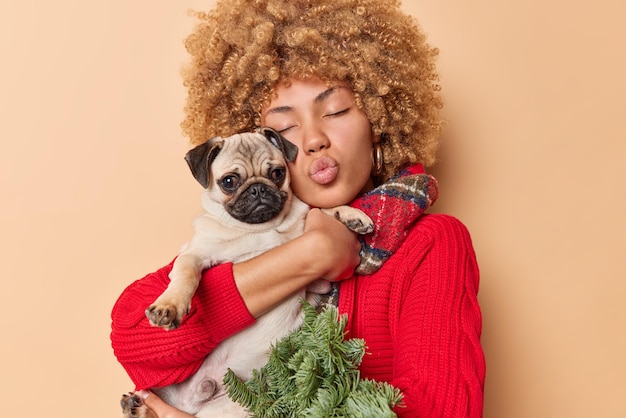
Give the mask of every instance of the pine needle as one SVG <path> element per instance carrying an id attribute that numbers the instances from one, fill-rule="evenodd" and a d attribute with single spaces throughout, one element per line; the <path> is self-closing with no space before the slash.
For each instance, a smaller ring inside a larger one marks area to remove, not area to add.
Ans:
<path id="1" fill-rule="evenodd" d="M 259 370 L 254 370 L 251 379 L 245 382 L 240 379 L 229 369 L 224 379 L 230 398 L 248 409 L 253 417 L 266 418 L 298 418 L 303 417 L 320 418 L 329 417 L 379 418 L 396 417 L 392 409 L 402 401 L 402 392 L 389 384 L 361 378 L 358 369 L 365 353 L 365 342 L 361 339 L 344 340 L 347 317 L 339 314 L 335 306 L 327 306 L 318 314 L 312 306 L 305 302 L 303 308 L 305 316 L 302 327 L 288 335 L 272 346 L 268 363 Z"/>

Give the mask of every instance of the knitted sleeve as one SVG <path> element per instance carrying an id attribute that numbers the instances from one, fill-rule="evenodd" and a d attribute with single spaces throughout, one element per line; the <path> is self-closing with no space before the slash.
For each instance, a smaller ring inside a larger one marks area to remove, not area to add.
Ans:
<path id="1" fill-rule="evenodd" d="M 483 408 L 483 388 L 485 373 L 485 361 L 480 342 L 482 319 L 477 299 L 479 272 L 469 233 L 463 224 L 454 218 L 446 215 L 431 215 L 423 218 L 407 243 L 403 246 L 404 272 L 400 273 L 413 279 L 406 282 L 395 330 L 396 348 L 394 359 L 392 384 L 403 390 L 406 408 L 397 408 L 398 416 L 425 417 L 460 417 L 481 418 Z M 417 262 L 411 254 L 425 254 Z"/>
<path id="2" fill-rule="evenodd" d="M 231 263 L 219 265 L 205 272 L 191 304 L 191 311 L 183 320 L 180 327 L 175 330 L 167 331 L 150 325 L 143 311 L 166 289 L 169 282 L 168 276 L 174 262 L 129 285 L 119 297 L 112 310 L 112 323 L 111 340 L 114 353 L 135 385 L 137 390 L 155 387 L 160 387 L 183 381 L 197 370 L 206 356 L 224 339 L 252 324 L 254 320 L 247 309 L 235 285 Z"/>

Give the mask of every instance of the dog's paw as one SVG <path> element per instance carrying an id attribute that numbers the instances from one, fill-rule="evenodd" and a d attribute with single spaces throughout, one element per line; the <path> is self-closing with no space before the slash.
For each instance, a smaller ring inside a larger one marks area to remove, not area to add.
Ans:
<path id="1" fill-rule="evenodd" d="M 158 326 L 168 330 L 173 330 L 179 327 L 184 316 L 189 312 L 189 308 L 180 307 L 173 304 L 162 304 L 157 301 L 146 309 L 145 313 L 150 322 L 154 326 Z"/>
<path id="2" fill-rule="evenodd" d="M 351 230 L 359 234 L 368 234 L 374 230 L 374 224 L 368 216 L 363 214 L 363 218 L 355 218 L 344 220 L 345 225 Z"/>
<path id="3" fill-rule="evenodd" d="M 157 418 L 151 410 L 144 405 L 140 397 L 133 393 L 123 394 L 120 401 L 123 413 L 123 418 Z"/>
<path id="4" fill-rule="evenodd" d="M 374 224 L 370 217 L 360 210 L 349 206 L 340 206 L 330 209 L 322 209 L 323 212 L 334 217 L 342 222 L 351 230 L 359 234 L 366 234 L 371 233 L 374 229 Z"/>

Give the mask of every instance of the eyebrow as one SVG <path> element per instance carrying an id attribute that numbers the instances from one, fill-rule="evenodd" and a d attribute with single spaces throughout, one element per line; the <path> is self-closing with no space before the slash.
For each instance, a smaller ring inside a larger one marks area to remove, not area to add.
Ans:
<path id="1" fill-rule="evenodd" d="M 336 91 L 341 88 L 346 88 L 343 86 L 334 86 L 325 90 L 320 93 L 314 98 L 313 102 L 317 104 L 322 102 Z M 280 113 L 286 113 L 292 111 L 294 107 L 286 105 L 288 106 L 281 106 L 268 109 L 265 115 Z"/>
<path id="2" fill-rule="evenodd" d="M 317 95 L 314 99 L 314 103 L 319 103 L 323 101 L 332 94 L 340 87 L 336 86 L 333 86 L 324 91 Z"/>

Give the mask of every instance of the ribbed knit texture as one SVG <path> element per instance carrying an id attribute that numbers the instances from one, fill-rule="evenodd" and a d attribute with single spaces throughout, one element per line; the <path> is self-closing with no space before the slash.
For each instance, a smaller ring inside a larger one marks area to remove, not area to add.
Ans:
<path id="1" fill-rule="evenodd" d="M 248 311 L 235 285 L 230 263 L 217 266 L 211 269 L 209 274 L 205 274 L 192 300 L 190 313 L 184 317 L 180 327 L 170 331 L 150 325 L 144 311 L 166 288 L 169 283 L 168 275 L 172 268 L 173 262 L 159 270 L 128 286 L 117 301 L 112 310 L 112 325 L 111 340 L 114 353 L 136 386 L 136 390 L 165 386 L 183 381 L 198 369 L 206 356 L 223 340 L 250 325 L 255 321 Z"/>
<path id="2" fill-rule="evenodd" d="M 378 272 L 371 276 L 359 276 L 341 283 L 339 299 L 340 312 L 349 314 L 348 337 L 364 338 L 369 348 L 361 366 L 362 376 L 388 382 L 403 390 L 406 407 L 395 409 L 400 417 L 468 417 L 477 418 L 482 416 L 485 363 L 480 341 L 481 315 L 477 300 L 479 273 L 469 235 L 465 227 L 455 218 L 444 215 L 425 215 L 419 219 L 403 244 Z"/>

